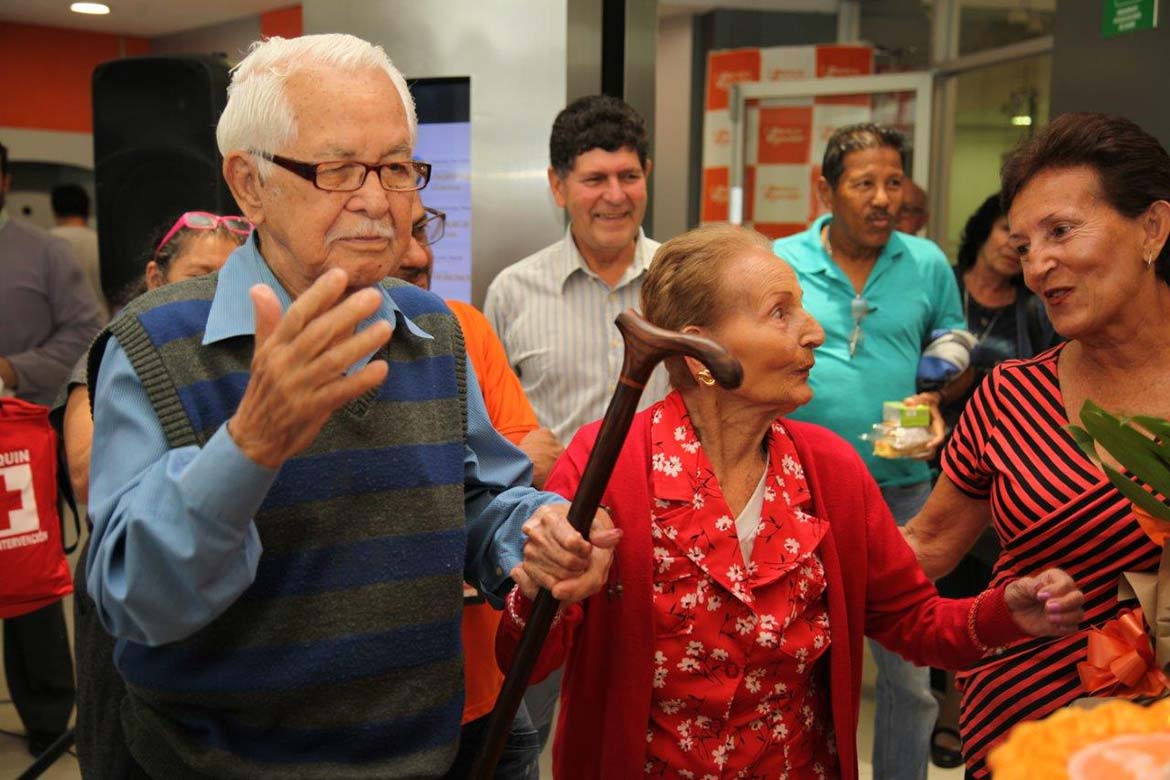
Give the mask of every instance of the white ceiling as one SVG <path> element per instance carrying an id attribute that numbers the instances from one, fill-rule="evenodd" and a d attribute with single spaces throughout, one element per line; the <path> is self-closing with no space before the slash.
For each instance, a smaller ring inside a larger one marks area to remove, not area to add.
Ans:
<path id="1" fill-rule="evenodd" d="M 104 0 L 111 10 L 110 14 L 102 16 L 83 15 L 69 11 L 70 0 L 0 0 L 0 24 L 4 21 L 152 38 L 185 31 L 294 5 L 297 0 Z"/>

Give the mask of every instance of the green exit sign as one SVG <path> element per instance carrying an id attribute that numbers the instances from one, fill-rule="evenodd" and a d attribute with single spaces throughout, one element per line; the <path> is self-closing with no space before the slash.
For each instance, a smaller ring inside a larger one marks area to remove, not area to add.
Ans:
<path id="1" fill-rule="evenodd" d="M 1112 37 L 1142 30 L 1152 29 L 1157 26 L 1158 0 L 1103 0 L 1102 33 L 1103 37 Z"/>

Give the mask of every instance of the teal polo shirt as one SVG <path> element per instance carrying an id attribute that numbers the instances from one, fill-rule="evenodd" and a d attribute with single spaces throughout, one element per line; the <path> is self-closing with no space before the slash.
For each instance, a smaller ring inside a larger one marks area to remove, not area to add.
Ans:
<path id="1" fill-rule="evenodd" d="M 855 326 L 852 307 L 856 292 L 843 270 L 831 260 L 819 237 L 831 214 L 817 219 L 807 231 L 775 241 L 773 251 L 795 269 L 802 287 L 804 308 L 819 320 L 825 332 L 825 344 L 816 351 L 816 363 L 809 377 L 814 399 L 789 416 L 825 426 L 844 437 L 862 454 L 872 475 L 882 487 L 905 486 L 929 480 L 928 464 L 913 459 L 884 459 L 873 456 L 871 444 L 858 438 L 880 420 L 883 401 L 899 401 L 914 393 L 918 361 L 933 330 L 965 327 L 958 289 L 948 260 L 934 242 L 895 231 L 879 256 L 861 294 L 868 311 L 860 322 L 862 335 L 852 356 L 848 345 Z"/>

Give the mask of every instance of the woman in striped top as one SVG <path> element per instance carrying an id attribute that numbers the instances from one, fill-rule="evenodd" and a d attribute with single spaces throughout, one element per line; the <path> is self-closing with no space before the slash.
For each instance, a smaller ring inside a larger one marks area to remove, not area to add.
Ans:
<path id="1" fill-rule="evenodd" d="M 1043 717 L 1085 695 L 1075 667 L 1086 658 L 1086 633 L 1118 615 L 1117 586 L 1121 572 L 1155 570 L 1161 553 L 1138 526 L 1128 503 L 1064 430 L 1088 399 L 1125 414 L 1170 415 L 1170 158 L 1157 140 L 1128 120 L 1097 114 L 1063 114 L 1006 163 L 1003 173 L 1003 196 L 1011 228 L 1011 241 L 1021 258 L 1027 286 L 1043 299 L 1054 328 L 1069 341 L 1033 358 L 1003 363 L 991 373 L 968 405 L 942 458 L 943 475 L 923 511 L 905 531 L 927 574 L 936 578 L 950 570 L 990 524 L 1003 547 L 991 586 L 1030 571 L 1059 566 L 1071 574 L 1085 594 L 1085 617 L 1077 634 L 1023 641 L 957 676 L 963 691 L 960 720 L 968 778 L 989 778 L 986 755 L 1016 722 Z"/>

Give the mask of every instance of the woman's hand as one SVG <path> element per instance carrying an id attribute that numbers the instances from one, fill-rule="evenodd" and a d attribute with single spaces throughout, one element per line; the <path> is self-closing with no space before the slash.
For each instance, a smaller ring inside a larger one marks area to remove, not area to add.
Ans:
<path id="1" fill-rule="evenodd" d="M 540 507 L 521 528 L 526 537 L 523 564 L 514 568 L 510 574 L 526 597 L 534 599 L 540 588 L 548 588 L 559 601 L 576 602 L 592 596 L 605 585 L 613 556 L 613 549 L 621 538 L 621 529 L 615 529 L 611 518 L 604 509 L 598 509 L 591 527 L 589 542 L 567 522 L 569 504 L 553 504 Z"/>
<path id="2" fill-rule="evenodd" d="M 1083 617 L 1084 596 L 1070 576 L 1061 569 L 1053 568 L 1044 571 L 1036 577 L 1022 577 L 1008 584 L 1005 590 L 1005 600 L 1017 625 L 1026 632 L 1034 636 L 1058 636 L 1070 634 L 1076 631 Z"/>

